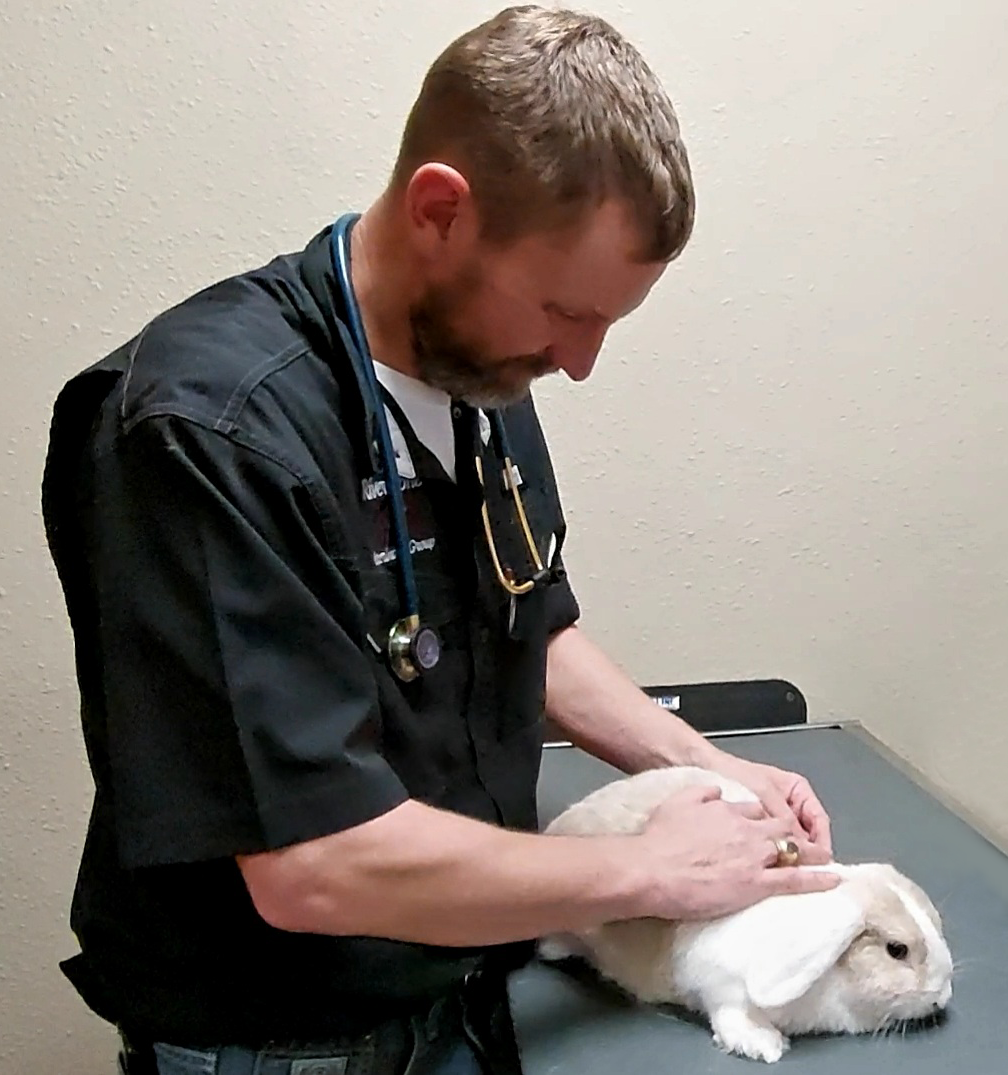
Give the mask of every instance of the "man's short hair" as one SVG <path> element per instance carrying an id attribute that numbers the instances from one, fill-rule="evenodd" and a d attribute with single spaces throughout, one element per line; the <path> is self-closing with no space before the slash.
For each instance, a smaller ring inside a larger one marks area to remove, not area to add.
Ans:
<path id="1" fill-rule="evenodd" d="M 532 232 L 574 226 L 590 210 L 613 196 L 627 203 L 640 233 L 640 261 L 669 261 L 680 253 L 692 232 L 695 200 L 689 163 L 674 106 L 640 53 L 606 21 L 596 16 L 529 5 L 509 8 L 454 40 L 431 65 L 406 123 L 391 184 L 403 185 L 424 162 L 438 160 L 456 167 L 470 183 L 485 239 L 504 245 Z"/>

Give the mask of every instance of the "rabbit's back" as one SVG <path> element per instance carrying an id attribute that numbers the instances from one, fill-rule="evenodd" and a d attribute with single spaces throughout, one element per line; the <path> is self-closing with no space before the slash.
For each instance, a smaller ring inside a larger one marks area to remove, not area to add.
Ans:
<path id="1" fill-rule="evenodd" d="M 569 807 L 547 826 L 546 833 L 573 835 L 630 834 L 642 831 L 651 813 L 669 797 L 690 787 L 715 786 L 720 788 L 724 799 L 728 801 L 753 801 L 757 797 L 742 785 L 711 771 L 692 766 L 679 766 L 652 769 L 608 783 Z"/>
<path id="2" fill-rule="evenodd" d="M 587 958 L 598 972 L 642 1001 L 657 1003 L 688 1003 L 695 998 L 680 994 L 674 983 L 679 979 L 672 964 L 680 948 L 689 944 L 699 927 L 694 923 L 678 923 L 652 918 L 611 922 L 576 936 L 550 938 L 541 949 L 555 959 L 570 954 Z M 751 801 L 756 798 L 747 788 L 716 773 L 696 767 L 682 766 L 648 770 L 607 784 L 569 807 L 547 826 L 547 833 L 579 836 L 633 834 L 641 831 L 651 813 L 669 797 L 692 786 L 717 786 L 728 801 Z"/>

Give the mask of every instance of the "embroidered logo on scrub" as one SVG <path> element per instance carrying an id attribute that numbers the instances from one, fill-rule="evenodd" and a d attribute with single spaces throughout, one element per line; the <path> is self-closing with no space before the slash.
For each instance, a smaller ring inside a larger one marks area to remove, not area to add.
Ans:
<path id="1" fill-rule="evenodd" d="M 386 413 L 405 510 L 411 555 L 433 551 L 436 545 L 434 520 L 428 500 L 422 489 L 424 480 L 417 476 L 415 466 L 404 436 L 392 413 L 386 407 Z M 375 567 L 390 563 L 397 559 L 392 521 L 391 506 L 387 503 L 388 491 L 385 479 L 378 474 L 361 481 L 361 494 L 365 510 L 371 524 L 371 538 L 370 549 Z"/>
<path id="2" fill-rule="evenodd" d="M 370 524 L 370 549 L 375 567 L 393 562 L 397 557 L 391 511 L 384 479 L 373 477 L 362 481 L 362 498 L 366 515 Z M 434 521 L 428 500 L 422 489 L 423 481 L 418 478 L 400 478 L 407 521 L 407 528 L 410 536 L 409 547 L 412 555 L 433 551 L 436 546 Z"/>

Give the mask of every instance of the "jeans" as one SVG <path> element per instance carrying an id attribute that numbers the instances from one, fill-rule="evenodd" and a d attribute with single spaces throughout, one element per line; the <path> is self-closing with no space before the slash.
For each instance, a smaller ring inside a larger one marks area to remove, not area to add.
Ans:
<path id="1" fill-rule="evenodd" d="M 155 1042 L 154 1047 L 158 1075 L 484 1075 L 484 1071 L 468 1041 L 461 1035 L 443 1035 L 432 1040 L 421 1023 L 414 1026 L 412 1050 L 405 1067 L 400 1059 L 381 1054 L 368 1047 L 332 1051 L 327 1057 L 323 1050 L 288 1054 L 275 1050 L 264 1050 L 258 1053 L 232 1049 L 196 1050 Z"/>
<path id="2" fill-rule="evenodd" d="M 522 1075 L 522 1066 L 512 1023 L 505 975 L 480 970 L 468 975 L 461 985 L 435 1001 L 425 1012 L 395 1017 L 376 1026 L 361 1037 L 309 1047 L 276 1045 L 255 1050 L 229 1046 L 213 1048 L 187 1048 L 132 1036 L 121 1030 L 123 1049 L 119 1054 L 120 1075 Z"/>

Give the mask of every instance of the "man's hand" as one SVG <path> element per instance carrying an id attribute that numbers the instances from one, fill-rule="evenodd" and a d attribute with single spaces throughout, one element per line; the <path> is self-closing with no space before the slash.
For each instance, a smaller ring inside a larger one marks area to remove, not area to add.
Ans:
<path id="1" fill-rule="evenodd" d="M 705 766 L 748 787 L 758 798 L 770 816 L 787 822 L 790 827 L 787 834 L 799 838 L 799 842 L 808 841 L 831 859 L 833 853 L 830 819 L 806 778 L 796 773 L 749 761 L 719 750 L 714 757 L 705 761 Z"/>
<path id="2" fill-rule="evenodd" d="M 722 799 L 718 787 L 694 787 L 670 797 L 653 812 L 640 838 L 648 845 L 644 856 L 653 882 L 648 887 L 643 915 L 676 919 L 707 919 L 738 911 L 771 895 L 829 890 L 839 882 L 837 875 L 791 867 L 777 867 L 776 840 L 793 834 L 794 819 L 770 816 L 760 803 L 730 803 Z M 805 864 L 824 864 L 828 857 L 821 848 L 800 839 Z"/>
<path id="3" fill-rule="evenodd" d="M 694 764 L 734 778 L 747 786 L 757 795 L 771 816 L 790 819 L 794 834 L 832 854 L 829 818 L 806 779 L 796 774 L 743 760 L 718 749 L 678 715 L 666 712 L 641 690 L 581 629 L 572 626 L 553 635 L 548 650 L 546 705 L 548 715 L 580 748 L 629 774 L 658 766 Z"/>

